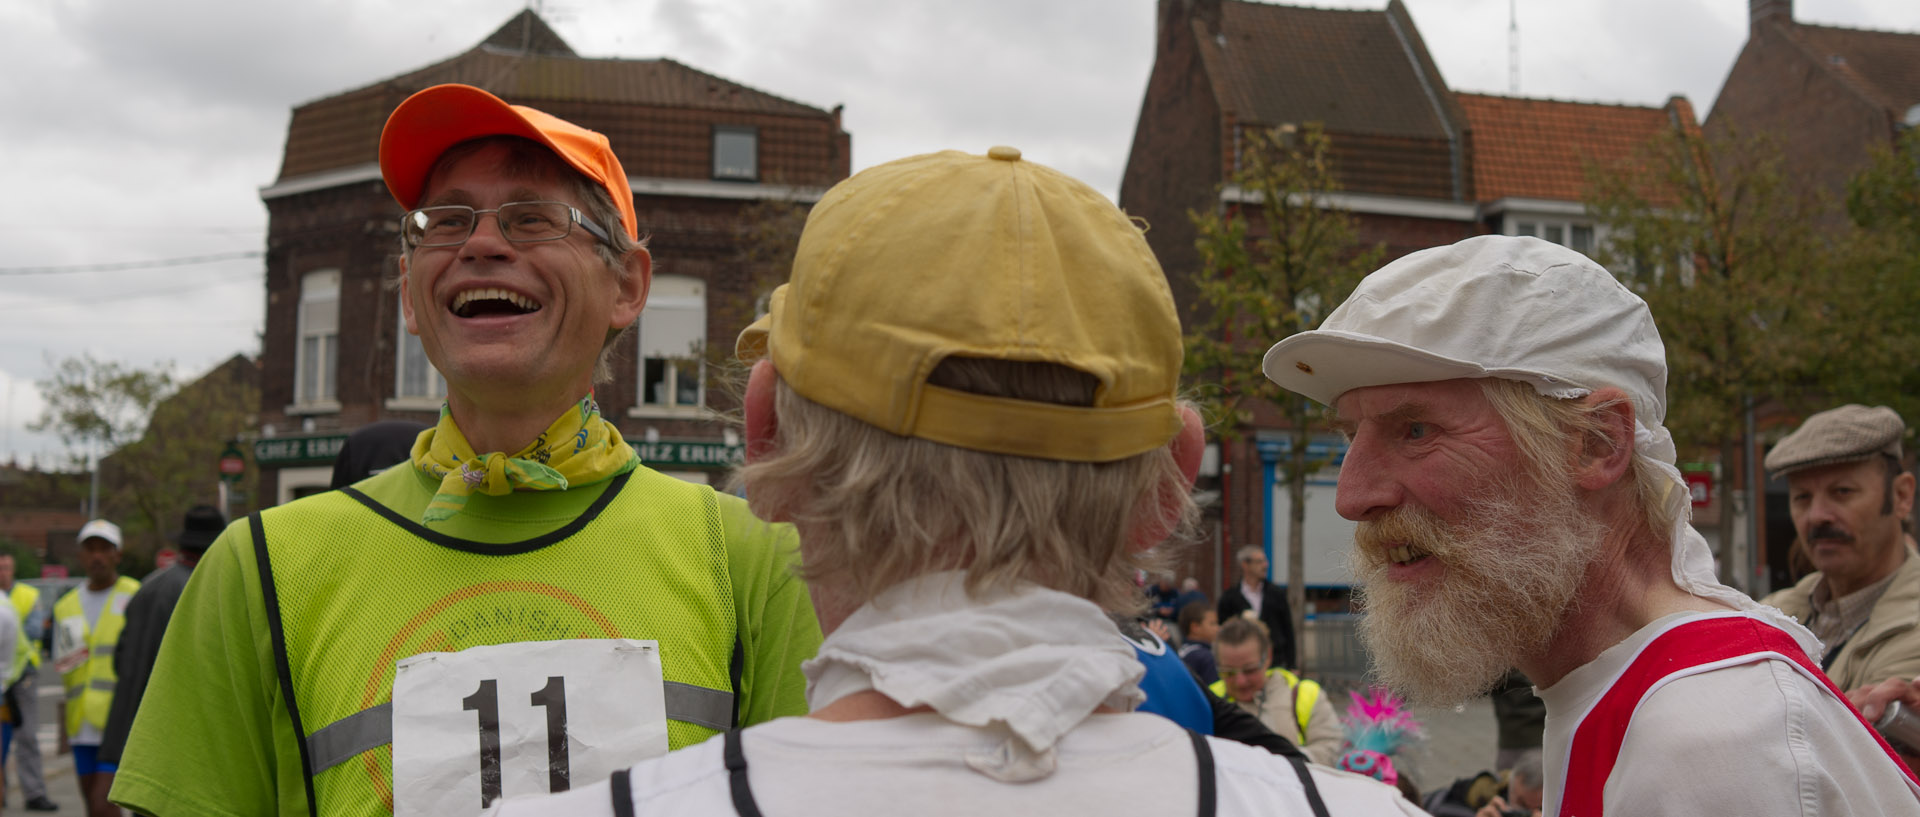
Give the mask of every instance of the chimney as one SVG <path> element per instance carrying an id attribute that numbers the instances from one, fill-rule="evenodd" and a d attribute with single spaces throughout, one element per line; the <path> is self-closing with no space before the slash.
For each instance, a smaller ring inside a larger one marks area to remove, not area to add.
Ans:
<path id="1" fill-rule="evenodd" d="M 1784 25 L 1791 25 L 1793 21 L 1793 0 L 1749 0 L 1750 10 L 1750 32 L 1757 32 L 1763 24 L 1770 20 L 1774 20 Z"/>

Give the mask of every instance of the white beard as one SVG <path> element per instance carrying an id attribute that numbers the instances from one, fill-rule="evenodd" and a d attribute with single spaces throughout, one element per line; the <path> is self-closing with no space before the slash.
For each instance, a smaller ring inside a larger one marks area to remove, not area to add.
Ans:
<path id="1" fill-rule="evenodd" d="M 1497 485 L 1487 496 L 1470 500 L 1460 522 L 1442 522 L 1428 510 L 1405 505 L 1357 528 L 1353 569 L 1362 586 L 1358 635 L 1372 657 L 1374 674 L 1392 690 L 1421 705 L 1453 706 L 1489 691 L 1519 659 L 1544 649 L 1576 604 L 1576 595 L 1600 545 L 1603 527 L 1580 508 L 1570 476 L 1563 474 L 1545 484 Z M 1388 547 L 1410 544 L 1445 566 L 1437 581 L 1422 587 L 1388 580 Z"/>

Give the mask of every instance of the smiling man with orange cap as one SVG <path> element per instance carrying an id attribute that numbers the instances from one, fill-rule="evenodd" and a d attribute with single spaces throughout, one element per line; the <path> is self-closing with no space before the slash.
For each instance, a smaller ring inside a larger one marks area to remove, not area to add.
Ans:
<path id="1" fill-rule="evenodd" d="M 121 763 L 113 800 L 147 814 L 473 814 L 504 795 L 561 790 L 736 726 L 806 711 L 798 663 L 813 654 L 821 638 L 807 593 L 792 571 L 793 531 L 753 519 L 742 500 L 647 470 L 598 408 L 591 390 L 606 378 L 605 354 L 640 315 L 652 277 L 625 172 L 605 136 L 468 86 L 442 84 L 410 96 L 390 116 L 379 145 L 382 174 L 401 208 L 400 286 L 405 321 L 449 386 L 441 420 L 414 442 L 411 461 L 344 488 L 265 511 L 229 528 L 208 551 L 179 605 Z"/>

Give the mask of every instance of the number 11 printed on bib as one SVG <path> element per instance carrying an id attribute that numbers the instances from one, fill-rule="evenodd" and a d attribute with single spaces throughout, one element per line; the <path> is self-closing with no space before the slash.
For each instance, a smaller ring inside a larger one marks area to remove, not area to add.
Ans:
<path id="1" fill-rule="evenodd" d="M 655 640 L 593 639 L 517 643 L 469 648 L 456 653 L 423 653 L 398 661 L 393 689 L 393 776 L 395 817 L 415 815 L 474 815 L 500 798 L 563 791 L 602 780 L 639 760 L 665 754 L 668 748 L 662 668 Z"/>

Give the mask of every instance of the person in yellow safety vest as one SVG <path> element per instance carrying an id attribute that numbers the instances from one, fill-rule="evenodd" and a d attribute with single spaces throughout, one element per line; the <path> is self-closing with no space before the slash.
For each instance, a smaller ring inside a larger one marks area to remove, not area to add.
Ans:
<path id="1" fill-rule="evenodd" d="M 16 742 L 21 746 L 14 764 L 26 810 L 48 812 L 57 810 L 59 806 L 48 798 L 38 737 L 40 718 L 37 689 L 41 657 L 39 647 L 46 628 L 46 614 L 39 606 L 40 588 L 16 580 L 15 556 L 10 552 L 0 551 L 0 591 L 5 591 L 21 623 L 16 659 L 24 653 L 25 662 L 16 665 L 5 689 L 5 698 L 14 716 L 9 721 L 0 725 L 0 768 L 7 764 L 11 749 Z M 0 793 L 5 791 L 4 776 L 0 774 Z"/>
<path id="2" fill-rule="evenodd" d="M 54 667 L 60 672 L 66 693 L 60 712 L 66 728 L 61 733 L 61 751 L 73 751 L 76 775 L 90 817 L 113 817 L 120 812 L 107 799 L 116 765 L 100 762 L 97 755 L 116 684 L 112 655 L 125 621 L 125 607 L 140 586 L 137 580 L 117 575 L 122 543 L 119 527 L 105 520 L 92 520 L 80 530 L 80 559 L 88 582 L 62 596 L 54 605 Z"/>
<path id="3" fill-rule="evenodd" d="M 1221 625 L 1215 640 L 1215 653 L 1221 679 L 1210 686 L 1215 694 L 1231 700 L 1253 714 L 1277 734 L 1293 738 L 1310 761 L 1330 766 L 1340 752 L 1344 734 L 1336 713 L 1319 684 L 1280 668 L 1270 668 L 1272 645 L 1263 623 L 1244 617 L 1235 617 Z"/>

